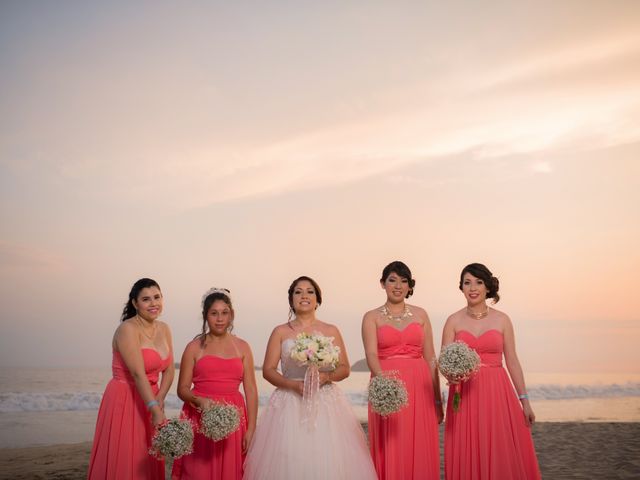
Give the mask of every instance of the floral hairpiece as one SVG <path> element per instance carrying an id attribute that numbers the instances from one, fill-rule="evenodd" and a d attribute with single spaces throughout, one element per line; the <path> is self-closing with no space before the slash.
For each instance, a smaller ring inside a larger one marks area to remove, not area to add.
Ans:
<path id="1" fill-rule="evenodd" d="M 229 289 L 223 288 L 211 287 L 207 292 L 206 291 L 202 297 L 202 305 L 204 308 L 204 304 L 207 298 L 211 295 L 215 293 L 217 293 L 222 294 L 226 296 L 231 300 L 230 291 Z"/>

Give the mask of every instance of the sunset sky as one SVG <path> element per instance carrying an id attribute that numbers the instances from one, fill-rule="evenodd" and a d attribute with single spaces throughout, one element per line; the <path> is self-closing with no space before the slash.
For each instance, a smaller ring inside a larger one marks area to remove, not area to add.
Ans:
<path id="1" fill-rule="evenodd" d="M 411 302 L 428 309 L 438 348 L 445 317 L 465 304 L 457 286 L 460 269 L 469 262 L 483 262 L 500 278 L 502 301 L 496 306 L 514 321 L 519 354 L 526 372 L 640 372 L 640 311 L 640 191 L 640 2 L 615 1 L 460 2 L 397 1 L 251 2 L 1 2 L 0 7 L 0 366 L 110 366 L 110 341 L 131 284 L 144 275 L 158 280 L 165 296 L 165 319 L 173 329 L 176 358 L 201 327 L 200 297 L 210 286 L 230 287 L 236 305 L 236 333 L 250 342 L 259 365 L 272 327 L 286 320 L 288 283 L 302 273 L 316 278 L 324 292 L 319 317 L 340 326 L 352 362 L 363 357 L 359 327 L 364 312 L 385 302 L 378 282 L 382 268 L 393 259 L 407 262 L 418 282 Z"/>

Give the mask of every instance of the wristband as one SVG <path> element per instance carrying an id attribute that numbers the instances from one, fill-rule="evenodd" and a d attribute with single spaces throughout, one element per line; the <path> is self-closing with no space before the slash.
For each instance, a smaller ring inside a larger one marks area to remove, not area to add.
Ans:
<path id="1" fill-rule="evenodd" d="M 525 394 L 518 395 L 519 400 L 529 399 L 527 398 L 529 398 L 528 394 L 525 393 Z"/>
<path id="2" fill-rule="evenodd" d="M 158 401 L 154 399 L 146 403 L 146 406 L 148 410 L 152 408 L 154 406 L 158 406 L 159 404 L 159 402 Z"/>

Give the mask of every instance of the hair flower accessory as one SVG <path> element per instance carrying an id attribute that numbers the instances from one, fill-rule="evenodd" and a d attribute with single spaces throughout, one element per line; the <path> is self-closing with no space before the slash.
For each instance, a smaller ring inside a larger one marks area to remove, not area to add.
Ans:
<path id="1" fill-rule="evenodd" d="M 229 298 L 231 300 L 230 290 L 225 288 L 212 287 L 203 294 L 201 303 L 203 307 L 206 300 L 210 295 L 217 293 L 222 294 Z"/>

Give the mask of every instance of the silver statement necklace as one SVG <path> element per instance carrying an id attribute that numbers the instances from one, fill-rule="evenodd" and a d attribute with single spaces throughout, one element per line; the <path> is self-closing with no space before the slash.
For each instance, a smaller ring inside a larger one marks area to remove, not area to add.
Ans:
<path id="1" fill-rule="evenodd" d="M 405 319 L 413 316 L 413 315 L 408 306 L 405 305 L 404 311 L 399 315 L 395 315 L 391 314 L 386 304 L 380 309 L 381 314 L 385 317 L 387 321 L 396 323 L 398 325 Z"/>

